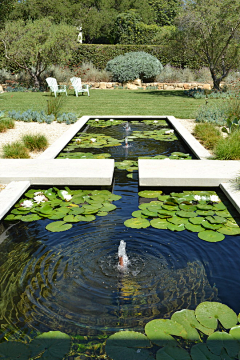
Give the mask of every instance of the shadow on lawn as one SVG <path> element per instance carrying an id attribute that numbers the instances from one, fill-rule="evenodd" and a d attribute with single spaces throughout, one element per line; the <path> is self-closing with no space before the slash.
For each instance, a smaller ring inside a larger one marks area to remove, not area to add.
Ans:
<path id="1" fill-rule="evenodd" d="M 187 98 L 189 98 L 190 97 L 185 94 L 184 95 L 184 90 L 155 90 L 151 91 L 147 90 L 149 91 L 136 92 L 136 93 L 146 95 L 151 95 L 165 97 L 177 96 Z"/>

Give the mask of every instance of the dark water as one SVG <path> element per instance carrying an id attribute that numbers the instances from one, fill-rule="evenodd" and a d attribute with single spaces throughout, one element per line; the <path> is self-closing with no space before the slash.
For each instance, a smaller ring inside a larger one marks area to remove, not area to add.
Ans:
<path id="1" fill-rule="evenodd" d="M 18 328 L 25 331 L 39 331 L 58 330 L 71 334 L 91 335 L 114 332 L 118 329 L 128 328 L 142 330 L 145 323 L 154 318 L 160 317 L 167 318 L 174 312 L 183 308 L 195 309 L 196 305 L 205 300 L 218 300 L 228 305 L 238 313 L 240 309 L 240 294 L 239 281 L 240 263 L 238 259 L 240 255 L 240 237 L 227 236 L 223 242 L 211 243 L 200 240 L 196 233 L 159 230 L 152 227 L 138 230 L 124 227 L 123 223 L 139 206 L 138 181 L 126 178 L 127 171 L 116 171 L 113 192 L 123 197 L 114 203 L 118 208 L 104 217 L 98 217 L 91 223 L 83 222 L 74 224 L 70 230 L 60 233 L 51 233 L 44 228 L 51 220 L 42 220 L 31 223 L 19 223 L 7 229 L 8 223 L 3 221 L 0 225 L 0 288 L 1 292 L 0 313 L 0 323 L 2 331 L 11 331 Z M 117 252 L 120 240 L 126 241 L 126 248 L 130 263 L 128 272 L 122 273 L 117 270 Z M 138 155 L 137 147 L 128 157 L 135 160 Z M 174 151 L 182 151 L 182 144 L 178 147 L 175 141 Z M 159 148 L 155 148 L 155 154 L 159 154 Z M 223 194 L 217 193 L 225 201 Z M 165 193 L 171 189 L 163 189 Z M 123 153 L 119 158 L 125 158 Z"/>

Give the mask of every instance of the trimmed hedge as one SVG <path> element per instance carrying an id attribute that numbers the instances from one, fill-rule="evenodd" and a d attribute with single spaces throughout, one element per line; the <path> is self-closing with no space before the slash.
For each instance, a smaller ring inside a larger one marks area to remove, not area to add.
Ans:
<path id="1" fill-rule="evenodd" d="M 168 52 L 166 47 L 159 45 L 110 45 L 88 44 L 81 44 L 76 52 L 73 57 L 73 60 L 68 64 L 71 68 L 80 66 L 84 62 L 92 62 L 94 66 L 100 69 L 105 69 L 108 61 L 120 55 L 130 52 L 136 52 L 143 51 L 152 55 L 156 57 L 163 65 L 170 64 L 173 66 L 182 68 L 187 67 L 194 69 L 197 69 L 207 65 L 202 63 L 196 58 L 184 58 L 181 53 L 179 56 L 172 57 Z"/>

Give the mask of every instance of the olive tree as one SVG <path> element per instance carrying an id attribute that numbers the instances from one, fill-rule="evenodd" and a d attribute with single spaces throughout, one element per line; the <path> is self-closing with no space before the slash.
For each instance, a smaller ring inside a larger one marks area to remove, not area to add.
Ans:
<path id="1" fill-rule="evenodd" d="M 240 37 L 240 19 L 239 15 L 240 9 L 240 0 L 185 0 L 183 4 L 182 12 L 178 19 L 178 27 L 184 38 L 184 45 L 187 46 L 189 55 L 194 52 L 199 58 L 199 60 L 208 65 L 213 81 L 214 89 L 219 90 L 221 81 L 228 75 L 230 70 L 237 67 L 239 63 Z"/>
<path id="2" fill-rule="evenodd" d="M 0 33 L 0 39 L 4 46 L 4 53 L 6 62 L 25 70 L 31 76 L 35 88 L 39 88 L 41 83 L 41 75 L 48 66 L 52 64 L 64 64 L 71 58 L 72 52 L 77 45 L 76 39 L 77 39 L 75 27 L 64 24 L 57 25 L 52 23 L 50 19 L 44 18 L 26 24 L 21 20 L 6 23 L 4 28 Z"/>

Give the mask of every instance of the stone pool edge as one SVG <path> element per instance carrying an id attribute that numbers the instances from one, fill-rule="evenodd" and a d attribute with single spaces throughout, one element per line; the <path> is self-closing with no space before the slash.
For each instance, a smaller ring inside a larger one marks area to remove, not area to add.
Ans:
<path id="1" fill-rule="evenodd" d="M 128 120 L 137 118 L 148 119 L 167 119 L 183 140 L 191 149 L 198 159 L 203 160 L 206 172 L 212 162 L 216 162 L 216 160 L 206 160 L 211 158 L 211 154 L 193 137 L 187 129 L 183 127 L 175 117 L 171 116 L 113 116 L 83 116 L 38 158 L 33 160 L 32 159 L 8 160 L 4 159 L 0 161 L 0 170 L 4 161 L 8 168 L 15 162 L 15 165 L 18 164 L 22 167 L 24 160 L 28 169 L 31 161 L 34 166 L 41 169 L 44 165 L 44 161 L 51 166 L 50 162 L 57 163 L 68 161 L 68 164 L 74 163 L 73 168 L 76 167 L 81 173 L 81 168 L 80 164 L 86 164 L 86 160 L 54 159 L 63 148 L 85 124 L 90 118 L 109 119 L 111 118 Z M 162 160 L 143 160 L 148 163 L 151 167 L 155 161 L 162 162 L 161 167 L 166 167 L 168 172 L 172 169 L 177 175 L 166 178 L 167 186 L 202 186 L 206 187 L 215 186 L 219 186 L 223 191 L 234 206 L 240 213 L 240 191 L 234 189 L 232 183 L 228 183 L 240 170 L 240 161 L 233 161 L 232 165 L 236 166 L 236 171 L 232 172 L 227 172 L 228 176 L 212 178 L 208 176 L 209 180 L 213 180 L 214 184 L 210 181 L 211 184 L 197 185 L 190 178 L 186 176 L 186 171 L 182 169 L 176 171 L 176 167 L 180 167 L 179 160 L 164 161 Z M 67 180 L 63 178 L 56 183 L 57 175 L 46 182 L 36 182 L 31 179 L 24 179 L 28 175 L 24 174 L 22 178 L 17 180 L 8 178 L 0 172 L 0 182 L 4 182 L 3 179 L 11 181 L 0 194 L 0 221 L 30 186 L 35 184 L 40 185 L 45 185 L 52 181 L 51 185 L 91 185 L 87 176 L 84 183 L 79 183 L 79 177 L 75 177 L 74 182 L 63 183 Z M 181 160 L 180 163 L 184 161 L 191 171 L 191 162 L 195 169 L 192 169 L 193 178 L 197 178 L 200 168 L 203 164 L 197 160 Z M 112 173 L 111 182 L 111 186 L 114 170 L 114 159 L 100 159 L 105 165 L 101 166 L 104 174 L 107 175 L 104 166 L 108 166 L 112 161 L 110 173 Z M 139 168 L 139 185 L 142 186 L 145 171 L 141 165 Z M 185 174 L 185 185 L 182 185 L 178 179 L 182 170 Z M 163 184 L 159 185 L 155 181 L 154 185 L 149 184 L 143 186 L 163 186 Z M 109 185 L 109 176 L 106 184 L 98 182 L 99 186 L 104 185 Z M 156 166 L 153 173 L 156 180 Z M 222 164 L 227 163 L 230 161 L 222 161 Z M 98 180 L 99 177 L 93 176 Z M 138 160 L 141 163 L 143 159 Z M 224 165 L 229 168 L 230 165 Z M 44 181 L 44 175 L 41 180 Z M 207 181 L 206 177 L 203 181 Z M 99 162 L 100 160 L 94 160 Z"/>

